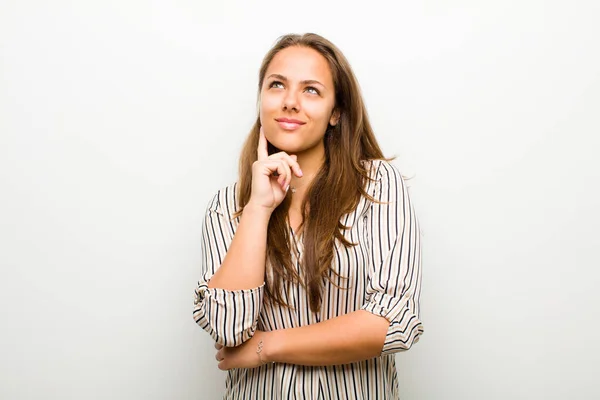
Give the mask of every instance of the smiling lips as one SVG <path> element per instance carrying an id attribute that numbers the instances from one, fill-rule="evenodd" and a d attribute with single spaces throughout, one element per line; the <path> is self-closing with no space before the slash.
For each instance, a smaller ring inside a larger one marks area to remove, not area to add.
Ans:
<path id="1" fill-rule="evenodd" d="M 297 129 L 306 123 L 298 120 L 287 118 L 277 118 L 274 120 L 276 120 L 281 128 L 285 130 L 292 131 Z"/>

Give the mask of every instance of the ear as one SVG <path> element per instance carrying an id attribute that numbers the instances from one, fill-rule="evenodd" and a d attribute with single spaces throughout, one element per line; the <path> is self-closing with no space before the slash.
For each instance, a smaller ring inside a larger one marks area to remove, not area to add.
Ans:
<path id="1" fill-rule="evenodd" d="M 335 126 L 339 121 L 340 117 L 340 113 L 338 109 L 334 109 L 330 118 L 330 122 L 328 123 L 332 126 Z"/>

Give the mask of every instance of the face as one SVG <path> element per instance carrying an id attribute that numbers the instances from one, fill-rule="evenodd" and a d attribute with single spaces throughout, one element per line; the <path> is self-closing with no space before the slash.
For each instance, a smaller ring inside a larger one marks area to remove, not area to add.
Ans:
<path id="1" fill-rule="evenodd" d="M 260 96 L 260 118 L 267 140 L 280 150 L 292 154 L 324 153 L 323 140 L 328 124 L 335 125 L 338 121 L 338 115 L 334 112 L 335 102 L 335 91 L 331 71 L 325 58 L 315 50 L 306 47 L 292 46 L 277 53 L 267 68 Z"/>

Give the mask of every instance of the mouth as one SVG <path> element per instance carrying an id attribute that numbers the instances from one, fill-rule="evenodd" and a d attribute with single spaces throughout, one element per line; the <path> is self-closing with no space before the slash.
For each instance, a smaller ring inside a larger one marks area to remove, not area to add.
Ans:
<path id="1" fill-rule="evenodd" d="M 285 130 L 291 131 L 295 130 L 299 128 L 306 123 L 304 122 L 299 120 L 287 118 L 276 118 L 275 121 L 277 121 L 280 127 Z"/>

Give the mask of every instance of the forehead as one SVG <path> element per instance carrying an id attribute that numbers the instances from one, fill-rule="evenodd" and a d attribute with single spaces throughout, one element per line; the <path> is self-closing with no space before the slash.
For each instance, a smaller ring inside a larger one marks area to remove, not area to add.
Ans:
<path id="1" fill-rule="evenodd" d="M 307 47 L 293 46 L 284 49 L 277 53 L 267 68 L 266 77 L 272 74 L 279 74 L 284 76 L 293 81 L 311 80 L 317 80 L 326 85 L 332 85 L 332 75 L 327 61 L 320 53 L 313 49 Z"/>

